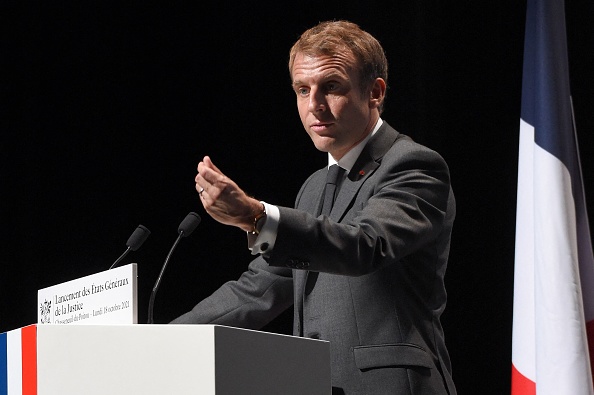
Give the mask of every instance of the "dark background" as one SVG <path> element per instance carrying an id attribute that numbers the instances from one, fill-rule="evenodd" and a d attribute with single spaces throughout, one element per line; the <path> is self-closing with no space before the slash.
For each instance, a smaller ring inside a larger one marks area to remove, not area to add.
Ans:
<path id="1" fill-rule="evenodd" d="M 139 223 L 153 231 L 145 245 L 124 260 L 139 263 L 139 322 L 146 322 L 148 297 L 166 255 L 177 236 L 177 226 L 189 211 L 196 211 L 204 218 L 199 228 L 179 245 L 165 274 L 155 305 L 155 321 L 165 323 L 184 312 L 227 280 L 236 279 L 250 260 L 244 233 L 214 222 L 204 213 L 193 185 L 197 162 L 206 154 L 247 192 L 274 204 L 290 206 L 304 178 L 327 161 L 325 154 L 316 151 L 300 125 L 286 65 L 288 50 L 301 32 L 324 19 L 348 19 L 360 24 L 384 44 L 390 65 L 389 89 L 384 119 L 399 130 L 441 153 L 450 165 L 458 206 L 447 278 L 449 302 L 443 321 L 460 394 L 509 394 L 510 377 L 516 182 L 525 1 L 474 2 L 352 1 L 305 1 L 288 3 L 245 2 L 231 6 L 226 2 L 196 2 L 156 4 L 104 1 L 1 4 L 1 157 L 0 332 L 37 322 L 37 289 L 105 270 L 124 251 L 127 238 Z M 590 21 L 594 10 L 591 2 L 570 0 L 566 2 L 572 88 L 589 212 L 594 213 L 594 125 L 592 106 L 594 98 L 594 30 Z M 265 330 L 290 333 L 290 317 L 286 313 Z"/>

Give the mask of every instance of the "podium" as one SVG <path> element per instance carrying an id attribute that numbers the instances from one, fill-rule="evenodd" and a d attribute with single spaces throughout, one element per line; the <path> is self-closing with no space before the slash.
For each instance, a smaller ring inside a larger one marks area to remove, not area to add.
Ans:
<path id="1" fill-rule="evenodd" d="M 331 394 L 330 373 L 330 343 L 323 341 L 215 325 L 33 325 L 0 335 L 0 351 L 3 343 L 6 354 L 6 393 L 0 386 L 0 394 L 16 395 L 27 394 L 52 395 L 56 394 L 115 395 L 143 394 L 250 395 L 327 395 Z"/>

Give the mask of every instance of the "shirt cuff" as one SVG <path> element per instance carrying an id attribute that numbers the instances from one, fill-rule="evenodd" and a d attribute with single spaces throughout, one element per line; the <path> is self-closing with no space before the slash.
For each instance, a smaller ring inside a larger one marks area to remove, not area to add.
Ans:
<path id="1" fill-rule="evenodd" d="M 264 202 L 260 202 L 264 205 L 266 212 L 266 218 L 260 232 L 256 235 L 249 232 L 247 233 L 248 241 L 248 248 L 253 255 L 269 253 L 274 247 L 277 235 L 278 226 L 280 218 L 280 211 L 277 206 L 271 205 Z"/>

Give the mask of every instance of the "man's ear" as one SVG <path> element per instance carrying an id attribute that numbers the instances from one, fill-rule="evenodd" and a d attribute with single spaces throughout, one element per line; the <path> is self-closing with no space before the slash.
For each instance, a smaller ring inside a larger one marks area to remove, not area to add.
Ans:
<path id="1" fill-rule="evenodd" d="M 381 78 L 376 78 L 373 84 L 370 94 L 370 99 L 369 103 L 371 108 L 379 108 L 384 99 L 386 91 L 386 85 L 385 81 Z"/>

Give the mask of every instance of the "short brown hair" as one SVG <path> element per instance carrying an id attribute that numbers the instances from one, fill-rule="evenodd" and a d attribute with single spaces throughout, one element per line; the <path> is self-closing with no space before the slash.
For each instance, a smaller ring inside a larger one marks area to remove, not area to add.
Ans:
<path id="1" fill-rule="evenodd" d="M 295 57 L 299 53 L 310 56 L 331 56 L 348 51 L 352 53 L 357 61 L 354 66 L 359 72 L 361 85 L 360 89 L 364 93 L 377 77 L 382 78 L 387 84 L 388 78 L 388 65 L 384 51 L 380 43 L 370 34 L 360 28 L 357 24 L 348 21 L 340 20 L 322 22 L 304 32 L 290 50 L 289 61 L 289 72 L 292 72 Z M 380 114 L 383 109 L 383 101 L 380 107 Z"/>

